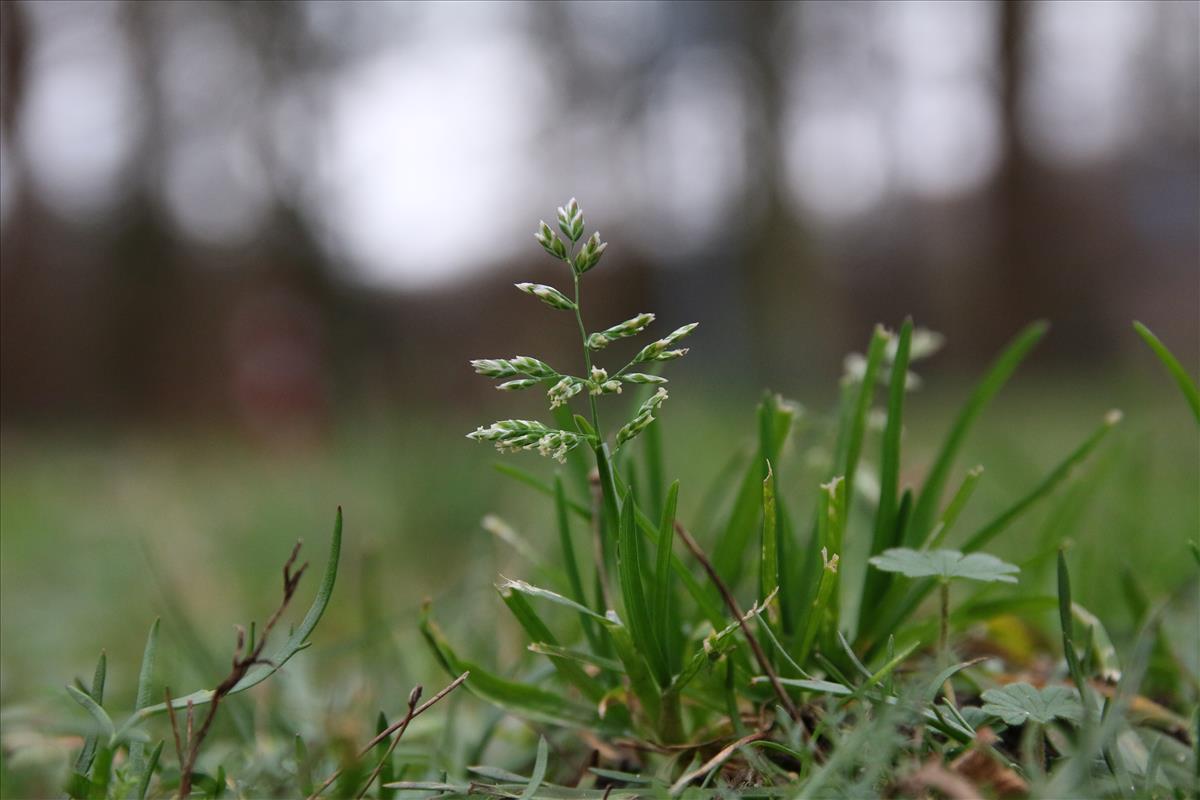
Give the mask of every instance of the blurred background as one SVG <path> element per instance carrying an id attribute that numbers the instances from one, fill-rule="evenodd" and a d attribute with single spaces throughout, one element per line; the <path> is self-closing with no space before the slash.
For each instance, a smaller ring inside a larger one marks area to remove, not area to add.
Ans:
<path id="1" fill-rule="evenodd" d="M 1087 504 L 1097 565 L 1134 561 L 1166 585 L 1186 569 L 1165 546 L 1196 532 L 1198 446 L 1182 402 L 1129 326 L 1136 317 L 1154 329 L 1195 373 L 1200 347 L 1200 6 L 1192 2 L 567 3 L 231 2 L 4 2 L 0 6 L 0 418 L 3 428 L 0 697 L 10 708 L 34 690 L 53 693 L 103 646 L 134 664 L 149 620 L 173 603 L 197 616 L 200 635 L 226 646 L 230 625 L 275 598 L 275 570 L 295 536 L 305 536 L 319 568 L 335 503 L 347 507 L 347 558 L 333 614 L 344 642 L 354 642 L 372 590 L 403 631 L 423 594 L 440 592 L 495 613 L 489 583 L 509 553 L 477 524 L 492 509 L 535 528 L 548 519 L 537 501 L 490 472 L 491 455 L 461 437 L 477 424 L 537 409 L 540 401 L 497 395 L 465 365 L 468 358 L 530 352 L 558 364 L 578 359 L 571 326 L 510 288 L 514 279 L 564 284 L 562 270 L 531 239 L 536 223 L 573 195 L 612 246 L 590 279 L 586 314 L 594 329 L 652 309 L 663 331 L 698 319 L 692 354 L 679 368 L 664 431 L 679 474 L 709 481 L 721 466 L 697 456 L 754 437 L 752 402 L 765 386 L 824 410 L 835 396 L 844 353 L 864 347 L 874 322 L 896 325 L 907 315 L 947 336 L 947 349 L 925 367 L 907 445 L 917 481 L 955 406 L 995 352 L 1027 321 L 1048 318 L 1053 330 L 967 449 L 996 475 L 982 504 L 1010 501 L 1116 405 L 1131 418 L 1106 489 Z M 1119 607 L 1102 582 L 1082 588 L 1085 600 Z"/>

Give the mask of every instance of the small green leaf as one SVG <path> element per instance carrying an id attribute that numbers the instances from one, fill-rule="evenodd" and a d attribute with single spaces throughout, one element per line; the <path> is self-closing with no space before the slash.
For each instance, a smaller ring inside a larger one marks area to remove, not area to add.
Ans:
<path id="1" fill-rule="evenodd" d="M 156 618 L 152 624 L 148 634 L 140 670 L 134 711 L 147 707 L 151 701 L 160 625 L 160 619 Z M 145 768 L 145 745 L 141 742 L 132 742 L 129 751 L 130 774 L 136 777 L 141 776 Z"/>
<path id="2" fill-rule="evenodd" d="M 1010 725 L 1021 725 L 1030 721 L 1045 725 L 1056 719 L 1063 719 L 1076 723 L 1082 721 L 1083 709 L 1077 692 L 1071 688 L 1060 686 L 1050 686 L 1039 690 L 1024 681 L 1007 685 L 1002 688 L 985 690 L 982 694 L 984 712 L 998 717 Z"/>
<path id="3" fill-rule="evenodd" d="M 546 774 L 548 759 L 548 743 L 543 735 L 539 739 L 533 772 L 529 781 L 520 797 L 523 800 L 533 800 L 541 786 Z"/>
<path id="4" fill-rule="evenodd" d="M 102 650 L 97 662 L 89 695 L 98 704 L 102 704 L 103 700 L 106 677 L 107 663 L 106 653 Z M 86 737 L 84 744 L 75 762 L 75 771 L 86 775 L 90 769 L 98 747 L 98 737 L 93 734 Z"/>
<path id="5" fill-rule="evenodd" d="M 87 693 L 72 685 L 67 684 L 66 688 L 68 692 L 92 717 L 102 734 L 109 740 L 113 738 L 115 731 L 115 726 L 106 711 Z"/>
<path id="6" fill-rule="evenodd" d="M 960 578 L 985 582 L 1002 582 L 1017 583 L 1015 573 L 1020 571 L 1018 567 L 987 554 L 977 553 L 965 555 L 958 551 L 950 550 L 919 551 L 908 548 L 890 548 L 880 555 L 871 558 L 870 563 L 878 569 L 887 572 L 897 572 L 911 578 L 935 577 L 947 580 Z"/>

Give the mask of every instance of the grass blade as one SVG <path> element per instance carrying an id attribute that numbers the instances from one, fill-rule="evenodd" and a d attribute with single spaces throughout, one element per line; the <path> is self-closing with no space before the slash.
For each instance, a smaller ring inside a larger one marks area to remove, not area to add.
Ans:
<path id="1" fill-rule="evenodd" d="M 393 759 L 391 753 L 391 743 L 385 736 L 376 747 L 375 757 L 378 761 L 379 767 L 378 781 L 381 787 L 379 791 L 379 800 L 390 800 L 396 796 L 396 790 L 387 788 L 387 784 L 393 783 L 396 779 Z M 376 738 L 388 728 L 388 721 L 385 714 L 381 710 L 377 716 L 376 728 Z M 361 790 L 364 794 L 369 787 L 369 783 Z"/>
<path id="2" fill-rule="evenodd" d="M 757 458 L 747 466 L 728 520 L 718 537 L 713 552 L 712 559 L 718 573 L 731 588 L 736 588 L 744 567 L 745 555 L 750 538 L 757 530 L 757 523 L 761 508 L 761 482 L 766 476 L 766 463 L 769 459 L 775 464 L 794 417 L 794 409 L 779 409 L 777 399 L 769 394 L 758 407 L 760 423 L 760 440 Z M 775 404 L 777 419 L 771 420 L 770 408 Z"/>
<path id="3" fill-rule="evenodd" d="M 926 550 L 938 548 L 952 529 L 963 509 L 973 493 L 983 472 L 983 467 L 978 465 L 968 471 L 962 483 L 937 523 L 930 531 L 920 549 Z M 910 526 L 914 524 L 910 518 Z"/>
<path id="4" fill-rule="evenodd" d="M 880 493 L 869 556 L 877 555 L 891 545 L 897 524 L 897 510 L 900 463 L 900 442 L 903 425 L 903 406 L 905 396 L 913 325 L 911 319 L 906 319 L 899 332 L 895 357 L 892 364 L 886 425 L 882 441 L 880 469 Z M 873 608 L 885 592 L 888 576 L 880 571 L 868 571 L 863 584 L 860 608 Z"/>
<path id="5" fill-rule="evenodd" d="M 1073 633 L 1074 619 L 1072 613 L 1072 605 L 1069 572 L 1067 567 L 1064 550 L 1060 549 L 1057 558 L 1058 604 L 1064 654 L 1072 679 L 1076 686 L 1083 704 L 1085 716 L 1090 717 L 1092 710 L 1087 682 L 1075 648 Z"/>
<path id="6" fill-rule="evenodd" d="M 664 508 L 664 499 L 665 472 L 662 439 L 661 420 L 655 419 L 642 434 L 643 446 L 645 457 L 645 478 L 647 491 L 646 496 L 651 515 L 661 516 Z"/>
<path id="7" fill-rule="evenodd" d="M 663 647 L 650 620 L 648 603 L 645 594 L 644 573 L 641 561 L 641 543 L 637 533 L 634 517 L 635 503 L 631 493 L 626 493 L 621 510 L 617 556 L 618 574 L 624 608 L 629 630 L 636 648 L 644 655 L 659 685 L 666 686 L 670 680 L 670 672 L 667 666 Z"/>
<path id="8" fill-rule="evenodd" d="M 576 556 L 571 533 L 567 501 L 561 475 L 556 474 L 554 484 L 554 495 L 557 525 L 561 549 L 572 599 L 582 606 L 588 605 Z M 598 633 L 592 620 L 586 615 L 580 615 L 585 635 L 594 650 L 600 650 Z"/>
<path id="9" fill-rule="evenodd" d="M 624 666 L 619 662 L 615 660 L 545 642 L 533 642 L 526 647 L 530 652 L 562 659 L 570 660 L 580 664 L 588 665 L 619 674 L 624 673 Z"/>
<path id="10" fill-rule="evenodd" d="M 1071 474 L 1075 467 L 1085 459 L 1121 419 L 1121 414 L 1117 411 L 1110 411 L 1100 426 L 1080 445 L 1061 462 L 1040 482 L 1023 497 L 969 537 L 961 549 L 965 554 L 981 549 L 1038 501 L 1049 494 Z"/>
<path id="11" fill-rule="evenodd" d="M 869 555 L 876 555 L 886 548 L 893 529 L 898 499 L 898 489 L 900 465 L 900 443 L 903 421 L 903 407 L 906 389 L 912 330 L 912 319 L 906 319 L 899 332 L 896 355 L 893 361 L 890 382 L 886 425 L 883 437 L 880 467 L 880 497 L 875 522 L 873 542 Z"/>
<path id="12" fill-rule="evenodd" d="M 152 694 L 154 674 L 157 658 L 158 639 L 160 627 L 160 619 L 156 618 L 150 627 L 140 668 L 134 711 L 141 710 L 150 704 Z M 129 752 L 130 774 L 134 776 L 141 776 L 145 768 L 145 744 L 139 741 L 130 743 Z"/>
<path id="13" fill-rule="evenodd" d="M 510 584 L 497 587 L 505 604 L 533 642 L 544 642 L 556 647 L 559 642 L 522 593 L 515 592 Z M 550 655 L 551 662 L 564 681 L 575 686 L 586 697 L 596 703 L 600 700 L 605 690 L 602 684 L 588 676 L 576 662 Z"/>
<path id="14" fill-rule="evenodd" d="M 1142 323 L 1135 321 L 1133 325 L 1134 329 L 1152 350 L 1174 379 L 1179 387 L 1189 405 L 1198 424 L 1200 424 L 1200 390 L 1184 368 L 1166 346 Z"/>
<path id="15" fill-rule="evenodd" d="M 75 687 L 68 687 L 74 697 L 76 693 L 84 694 L 97 704 L 102 704 L 106 679 L 107 663 L 106 652 L 102 650 L 99 657 L 94 672 L 90 692 L 85 693 Z M 86 775 L 91 766 L 95 756 L 99 738 L 96 734 L 90 734 L 85 738 L 84 745 L 75 761 L 75 771 Z M 85 709 L 91 711 L 86 704 Z"/>
<path id="16" fill-rule="evenodd" d="M 671 571 L 671 560 L 674 537 L 674 524 L 678 501 L 679 481 L 674 481 L 669 488 L 662 509 L 662 520 L 659 528 L 654 579 L 654 595 L 652 619 L 659 623 L 659 640 L 663 647 L 668 669 L 673 674 L 678 669 L 682 646 L 682 637 L 677 624 L 677 613 L 674 603 L 673 579 Z"/>
<path id="17" fill-rule="evenodd" d="M 296 734 L 294 738 L 294 752 L 297 768 L 297 779 L 302 792 L 305 797 L 312 796 L 314 789 L 314 783 L 312 773 L 312 763 L 307 746 L 300 734 Z"/>
<path id="18" fill-rule="evenodd" d="M 146 798 L 151 780 L 157 768 L 165 742 L 160 739 L 152 751 L 138 782 L 136 796 L 138 800 L 143 800 Z"/>
<path id="19" fill-rule="evenodd" d="M 760 570 L 759 597 L 767 597 L 779 588 L 779 544 L 777 540 L 777 525 L 774 474 L 769 461 L 766 476 L 762 482 L 762 501 L 763 515 L 760 554 Z M 779 605 L 773 602 L 768 611 L 768 619 L 777 617 L 775 610 Z"/>
<path id="20" fill-rule="evenodd" d="M 720 603 L 715 597 L 715 590 L 708 584 L 701 584 L 677 556 L 671 553 L 671 567 L 674 573 L 697 605 L 703 616 L 716 629 L 722 628 L 725 623 Z M 634 515 L 637 525 L 656 550 L 660 539 L 657 526 L 635 505 Z M 619 488 L 625 489 L 624 484 L 619 484 Z"/>
<path id="21" fill-rule="evenodd" d="M 885 352 L 889 337 L 883 326 L 876 326 L 869 346 L 866 367 L 855 403 L 853 414 L 848 427 L 845 451 L 845 460 L 840 471 L 844 476 L 846 485 L 845 502 L 848 506 L 854 497 L 855 479 L 865 433 L 867 417 L 875 394 L 876 377 Z M 842 518 L 846 517 L 845 510 Z"/>
<path id="22" fill-rule="evenodd" d="M 469 670 L 470 676 L 464 685 L 471 693 L 491 704 L 516 715 L 540 722 L 568 728 L 579 727 L 595 730 L 606 730 L 607 726 L 588 708 L 568 700 L 557 693 L 500 677 L 477 665 L 459 658 L 440 630 L 429 618 L 429 606 L 423 609 L 420 627 L 421 633 L 444 668 L 455 677 Z"/>
<path id="23" fill-rule="evenodd" d="M 922 540 L 933 525 L 934 517 L 956 456 L 976 418 L 1004 385 L 1035 345 L 1043 338 L 1049 327 L 1045 321 L 1037 321 L 1024 328 L 996 359 L 971 394 L 947 435 L 921 490 L 912 515 L 908 544 Z"/>
<path id="24" fill-rule="evenodd" d="M 1082 462 L 1120 420 L 1120 412 L 1110 411 L 1097 429 L 1025 495 L 996 517 L 972 534 L 960 549 L 965 553 L 977 552 L 1003 531 L 1037 502 L 1049 494 L 1070 476 L 1075 467 Z M 860 650 L 872 651 L 879 646 L 887 633 L 894 631 L 913 613 L 922 601 L 937 585 L 931 578 L 917 581 L 906 591 L 896 586 L 878 606 L 887 612 L 873 617 L 869 626 L 859 632 L 858 643 Z"/>
<path id="25" fill-rule="evenodd" d="M 505 578 L 498 588 L 503 591 L 513 590 L 529 596 L 536 597 L 558 604 L 576 611 L 580 614 L 603 623 L 608 621 L 606 617 L 580 604 L 573 600 L 555 592 L 531 584 L 525 581 Z"/>
<path id="26" fill-rule="evenodd" d="M 554 490 L 552 485 L 543 481 L 527 471 L 503 462 L 495 462 L 492 466 L 496 471 L 513 479 L 549 497 L 554 497 Z M 567 505 L 570 510 L 582 518 L 590 521 L 592 517 L 592 511 L 586 506 L 568 498 Z"/>

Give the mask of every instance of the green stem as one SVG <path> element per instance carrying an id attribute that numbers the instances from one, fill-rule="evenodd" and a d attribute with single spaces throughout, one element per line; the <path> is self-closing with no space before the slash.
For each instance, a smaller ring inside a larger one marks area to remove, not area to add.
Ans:
<path id="1" fill-rule="evenodd" d="M 590 353 L 587 343 L 587 334 L 580 308 L 580 274 L 575 270 L 573 260 L 567 260 L 571 268 L 574 280 L 574 311 L 580 333 L 585 365 L 585 380 L 591 380 L 592 365 Z M 599 422 L 596 396 L 589 391 L 588 396 L 591 415 L 591 420 L 599 441 L 598 446 L 604 444 L 605 438 Z"/>
<path id="2" fill-rule="evenodd" d="M 940 582 L 939 590 L 940 592 L 940 617 L 939 640 L 939 655 L 944 664 L 948 662 L 947 653 L 948 626 L 949 608 L 949 582 L 944 580 Z"/>

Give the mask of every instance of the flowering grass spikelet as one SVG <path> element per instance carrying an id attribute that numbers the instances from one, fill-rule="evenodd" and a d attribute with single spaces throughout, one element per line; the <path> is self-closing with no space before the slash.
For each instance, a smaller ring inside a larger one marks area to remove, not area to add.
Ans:
<path id="1" fill-rule="evenodd" d="M 635 357 L 632 363 L 643 363 L 651 361 L 664 361 L 680 358 L 688 352 L 688 348 L 671 349 L 674 345 L 687 336 L 697 327 L 699 323 L 690 323 L 677 329 L 667 336 L 646 346 Z"/>
<path id="2" fill-rule="evenodd" d="M 547 223 L 540 221 L 538 231 L 534 233 L 535 238 L 550 255 L 560 260 L 566 260 L 568 256 L 568 251 L 566 245 L 550 227 Z"/>
<path id="3" fill-rule="evenodd" d="M 655 319 L 655 315 L 651 313 L 641 313 L 634 317 L 602 331 L 590 335 L 587 340 L 587 347 L 594 350 L 602 349 L 612 342 L 622 338 L 631 337 L 640 333 Z"/>
<path id="4" fill-rule="evenodd" d="M 571 311 L 575 310 L 575 304 L 558 290 L 550 286 L 534 283 L 522 282 L 514 285 L 521 291 L 536 297 L 552 308 Z"/>
<path id="5" fill-rule="evenodd" d="M 601 241 L 599 232 L 595 232 L 584 244 L 575 258 L 574 265 L 576 272 L 581 275 L 596 266 L 607 247 L 607 243 Z"/>
<path id="6" fill-rule="evenodd" d="M 553 457 L 561 462 L 565 460 L 566 455 L 586 438 L 579 434 L 550 428 L 539 422 L 528 420 L 511 419 L 494 422 L 490 426 L 477 428 L 474 432 L 467 434 L 467 438 L 479 441 L 491 441 L 499 452 L 516 452 L 524 450 L 536 450 L 539 454 Z"/>
<path id="7" fill-rule="evenodd" d="M 662 385 L 668 383 L 667 379 L 660 376 L 643 373 L 625 373 L 620 376 L 621 381 L 632 384 L 647 384 Z"/>
<path id="8" fill-rule="evenodd" d="M 575 377 L 565 376 L 550 388 L 547 393 L 550 404 L 552 410 L 566 404 L 570 398 L 580 393 L 584 387 L 584 382 Z"/>
<path id="9" fill-rule="evenodd" d="M 617 436 L 618 447 L 639 434 L 655 419 L 654 413 L 668 397 L 668 393 L 665 388 L 659 387 L 656 392 L 641 405 L 633 419 L 619 430 Z"/>
<path id="10" fill-rule="evenodd" d="M 527 389 L 542 383 L 542 379 L 536 378 L 524 378 L 509 381 L 499 384 L 495 388 L 501 391 L 517 391 Z"/>
<path id="11" fill-rule="evenodd" d="M 566 237 L 573 243 L 578 241 L 582 236 L 585 224 L 583 213 L 574 197 L 563 207 L 558 207 L 557 216 L 559 228 Z"/>
<path id="12" fill-rule="evenodd" d="M 477 359 L 470 362 L 476 373 L 494 378 L 508 378 L 523 375 L 529 378 L 540 380 L 559 377 L 558 373 L 546 363 L 528 356 L 515 356 L 510 359 Z M 527 388 L 525 387 L 510 387 L 514 388 Z"/>

